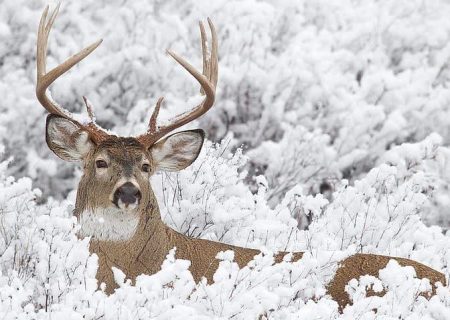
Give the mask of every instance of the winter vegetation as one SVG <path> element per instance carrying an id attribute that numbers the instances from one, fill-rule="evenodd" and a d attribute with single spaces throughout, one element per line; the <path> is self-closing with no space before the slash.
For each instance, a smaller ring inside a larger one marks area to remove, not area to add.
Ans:
<path id="1" fill-rule="evenodd" d="M 164 54 L 170 47 L 200 66 L 197 20 L 211 17 L 219 35 L 219 79 L 216 104 L 210 112 L 186 128 L 204 128 L 208 138 L 195 164 L 176 174 L 158 173 L 151 178 L 165 223 L 186 235 L 263 250 L 247 267 L 239 270 L 232 252 L 222 252 L 214 284 L 195 283 L 188 269 L 189 261 L 175 259 L 173 250 L 157 274 L 140 276 L 133 285 L 119 268 L 113 271 L 120 288 L 109 297 L 96 282 L 97 256 L 89 254 L 89 239 L 77 239 L 78 224 L 72 213 L 81 168 L 56 158 L 45 145 L 45 111 L 35 99 L 35 57 L 36 31 L 46 0 L 2 0 L 0 4 L 0 212 L 0 319 L 181 319 L 369 319 L 450 319 L 450 286 L 440 284 L 430 300 L 419 294 L 432 290 L 429 280 L 416 278 L 415 270 L 392 261 L 376 277 L 363 275 L 350 281 L 346 289 L 353 303 L 342 311 L 325 291 L 336 270 L 336 262 L 355 253 L 373 253 L 414 259 L 450 276 L 450 19 L 450 3 L 444 0 L 350 1 L 254 1 L 152 1 L 136 0 L 64 1 L 50 37 L 49 65 L 54 65 L 101 36 L 103 44 L 88 58 L 52 86 L 53 96 L 73 113 L 84 113 L 81 96 L 87 95 L 95 107 L 98 124 L 126 137 L 144 131 L 156 100 L 163 95 L 166 99 L 159 116 L 163 121 L 199 102 L 198 87 L 182 69 Z M 300 261 L 274 264 L 272 253 L 281 250 L 306 252 Z M 367 291 L 385 292 L 384 296 L 367 296 Z"/>

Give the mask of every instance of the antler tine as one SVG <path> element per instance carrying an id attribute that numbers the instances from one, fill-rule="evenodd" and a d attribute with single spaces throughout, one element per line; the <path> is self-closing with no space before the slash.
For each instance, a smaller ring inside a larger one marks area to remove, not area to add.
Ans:
<path id="1" fill-rule="evenodd" d="M 201 93 L 205 95 L 204 100 L 190 111 L 180 114 L 170 120 L 168 125 L 156 127 L 156 120 L 157 114 L 153 113 L 149 128 L 146 134 L 139 136 L 138 139 L 145 145 L 149 146 L 168 133 L 196 119 L 208 111 L 213 105 L 215 98 L 215 89 L 218 78 L 218 50 L 217 35 L 213 24 L 208 17 L 208 22 L 211 33 L 211 53 L 209 58 L 207 52 L 207 44 L 206 35 L 202 22 L 199 23 L 200 29 L 202 50 L 203 72 L 201 73 L 195 69 L 192 65 L 183 58 L 170 50 L 166 52 L 173 58 L 201 84 Z M 157 105 L 158 111 L 160 106 Z"/>
<path id="2" fill-rule="evenodd" d="M 91 121 L 92 122 L 94 123 L 96 119 L 92 104 L 85 95 L 84 97 L 83 95 L 83 99 L 85 104 L 86 110 Z"/>
<path id="3" fill-rule="evenodd" d="M 210 19 L 208 18 L 208 22 L 211 32 L 212 43 L 211 54 L 210 58 L 208 60 L 207 47 L 207 42 L 206 33 L 204 28 L 203 23 L 199 22 L 200 29 L 201 35 L 201 39 L 203 62 L 203 75 L 205 75 L 216 88 L 218 77 L 217 79 L 218 73 L 218 69 L 217 52 L 218 50 L 217 39 L 215 28 Z M 205 95 L 203 88 L 201 88 L 201 93 Z"/>
<path id="4" fill-rule="evenodd" d="M 149 132 L 156 132 L 157 124 L 157 119 L 161 105 L 164 99 L 164 97 L 160 97 L 157 102 L 154 110 L 150 119 L 149 124 Z"/>
<path id="5" fill-rule="evenodd" d="M 212 43 L 210 67 L 210 78 L 209 78 L 215 88 L 217 86 L 218 78 L 218 44 L 216 31 L 214 26 L 212 22 L 209 18 L 207 18 L 208 22 L 211 32 Z"/>
<path id="6" fill-rule="evenodd" d="M 201 41 L 203 69 L 203 75 L 205 75 L 208 79 L 210 74 L 208 57 L 207 49 L 208 51 L 207 45 L 207 41 L 205 29 L 202 22 L 200 20 L 199 25 L 201 37 Z M 200 92 L 203 96 L 205 93 L 203 87 L 200 88 Z"/>

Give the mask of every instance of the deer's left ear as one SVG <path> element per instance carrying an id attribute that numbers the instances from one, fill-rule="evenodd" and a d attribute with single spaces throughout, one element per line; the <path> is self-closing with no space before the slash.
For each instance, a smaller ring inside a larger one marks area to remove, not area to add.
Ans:
<path id="1" fill-rule="evenodd" d="M 159 170 L 164 171 L 178 171 L 187 167 L 195 161 L 199 154 L 203 144 L 205 134 L 203 130 L 198 129 L 196 130 L 191 130 L 179 132 L 171 135 L 154 144 L 150 149 L 151 154 L 157 171 Z"/>

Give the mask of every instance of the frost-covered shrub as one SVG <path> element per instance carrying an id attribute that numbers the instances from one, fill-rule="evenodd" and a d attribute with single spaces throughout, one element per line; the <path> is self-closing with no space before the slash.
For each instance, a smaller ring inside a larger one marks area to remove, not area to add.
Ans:
<path id="1" fill-rule="evenodd" d="M 35 198 L 40 192 L 31 188 L 31 180 L 27 178 L 22 178 L 16 181 L 11 177 L 5 177 L 5 170 L 8 162 L 2 162 L 0 167 L 0 314 L 3 318 L 12 319 L 22 313 L 31 315 L 36 311 L 50 312 L 59 308 L 54 306 L 64 305 L 72 295 L 82 295 L 89 297 L 97 288 L 95 277 L 97 267 L 96 256 L 89 257 L 88 244 L 88 239 L 78 240 L 76 236 L 76 220 L 68 209 L 67 203 L 60 205 L 55 203 L 42 206 L 35 205 Z"/>
<path id="2" fill-rule="evenodd" d="M 254 206 L 253 196 L 244 182 L 246 172 L 238 172 L 247 160 L 240 150 L 230 155 L 227 147 L 228 143 L 212 145 L 208 141 L 203 148 L 197 160 L 187 169 L 175 174 L 165 173 L 158 174 L 153 180 L 156 190 L 163 191 L 158 195 L 162 210 L 162 216 L 170 225 L 188 235 L 196 237 L 207 237 L 222 240 L 233 226 L 242 226 L 249 217 Z"/>
<path id="3" fill-rule="evenodd" d="M 354 186 L 348 185 L 344 180 L 341 187 L 335 192 L 333 201 L 324 208 L 322 215 L 313 221 L 309 228 L 311 247 L 332 250 L 340 250 L 353 246 L 356 252 L 375 253 L 381 253 L 396 256 L 409 257 L 449 273 L 448 263 L 450 256 L 449 235 L 444 235 L 438 226 L 426 227 L 421 220 L 420 212 L 429 208 L 430 191 L 437 180 L 433 168 L 437 166 L 444 156 L 448 153 L 448 149 L 439 146 L 441 139 L 435 135 L 431 135 L 421 142 L 416 144 L 405 144 L 391 150 L 386 156 L 386 161 L 390 164 L 384 163 L 374 168 L 362 179 L 355 182 Z"/>
<path id="4" fill-rule="evenodd" d="M 252 159 L 252 163 L 258 168 L 265 167 L 265 170 L 261 170 L 267 178 L 270 186 L 268 197 L 274 207 L 288 191 L 297 185 L 302 185 L 307 192 L 315 194 L 319 193 L 319 186 L 323 183 L 329 183 L 334 182 L 340 178 L 340 173 L 337 168 L 333 168 L 336 156 L 335 151 L 330 145 L 330 137 L 317 131 L 310 132 L 303 127 L 299 126 L 293 128 L 287 128 L 283 137 L 279 142 L 267 141 L 262 143 L 256 148 L 248 152 L 248 156 Z"/>
<path id="5" fill-rule="evenodd" d="M 280 249 L 286 245 L 281 246 L 282 241 L 287 241 L 287 235 L 297 228 L 297 224 L 293 216 L 288 212 L 279 210 L 275 211 L 268 206 L 265 191 L 267 182 L 261 181 L 259 193 L 253 194 L 244 182 L 247 172 L 238 170 L 248 161 L 239 150 L 231 155 L 227 143 L 213 145 L 207 142 L 196 162 L 185 170 L 175 174 L 164 173 L 156 176 L 153 181 L 159 200 L 163 220 L 175 229 L 180 231 L 189 236 L 206 238 L 212 240 L 239 244 L 244 246 L 253 245 L 269 245 L 268 241 L 277 239 L 277 243 L 272 243 L 271 248 L 275 246 Z"/>

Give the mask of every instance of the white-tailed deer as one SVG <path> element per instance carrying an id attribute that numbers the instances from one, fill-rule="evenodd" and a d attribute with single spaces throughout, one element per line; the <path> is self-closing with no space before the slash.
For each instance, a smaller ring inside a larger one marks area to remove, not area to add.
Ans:
<path id="1" fill-rule="evenodd" d="M 92 107 L 85 98 L 86 108 L 91 121 L 87 123 L 76 122 L 70 113 L 58 105 L 47 91 L 48 87 L 60 76 L 95 50 L 101 41 L 95 42 L 50 71 L 46 72 L 46 60 L 48 37 L 58 12 L 58 7 L 49 15 L 48 6 L 43 13 L 39 27 L 37 43 L 37 79 L 36 94 L 39 101 L 49 113 L 46 125 L 46 140 L 50 149 L 64 161 L 81 161 L 84 173 L 79 184 L 74 213 L 81 226 L 79 237 L 90 236 L 90 251 L 99 257 L 98 281 L 106 283 L 106 292 L 112 293 L 116 286 L 111 268 L 120 268 L 133 281 L 140 274 L 152 274 L 158 271 L 170 249 L 176 247 L 176 258 L 191 260 L 190 270 L 196 282 L 205 276 L 210 283 L 218 266 L 217 252 L 234 249 L 236 262 L 243 268 L 260 251 L 206 240 L 191 238 L 177 232 L 165 225 L 161 219 L 157 202 L 150 183 L 150 176 L 158 170 L 177 171 L 186 168 L 197 158 L 204 140 L 204 132 L 200 130 L 181 131 L 168 136 L 168 133 L 201 116 L 211 108 L 214 102 L 218 74 L 217 37 L 213 24 L 208 20 L 211 36 L 211 51 L 208 55 L 206 34 L 203 26 L 200 22 L 201 43 L 203 56 L 203 73 L 199 72 L 182 58 L 171 51 L 166 51 L 199 82 L 205 98 L 201 103 L 190 111 L 176 116 L 166 126 L 156 124 L 162 98 L 158 101 L 150 119 L 147 132 L 137 137 L 120 137 L 110 134 L 95 124 Z M 367 254 L 356 254 L 341 262 L 335 277 L 328 287 L 328 292 L 338 303 L 341 309 L 350 301 L 344 289 L 349 280 L 367 274 L 377 276 L 379 270 L 385 267 L 389 259 L 396 259 L 400 264 L 414 267 L 419 278 L 429 278 L 432 283 L 438 282 L 445 283 L 445 275 L 418 262 L 407 259 Z M 281 252 L 274 257 L 278 263 L 286 253 Z M 302 252 L 293 253 L 293 260 L 301 259 Z"/>

